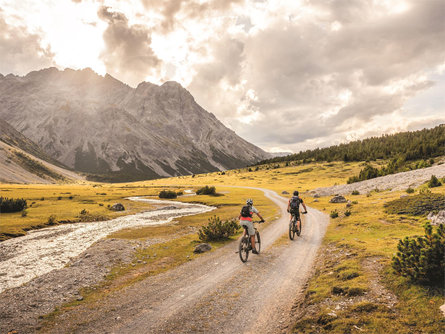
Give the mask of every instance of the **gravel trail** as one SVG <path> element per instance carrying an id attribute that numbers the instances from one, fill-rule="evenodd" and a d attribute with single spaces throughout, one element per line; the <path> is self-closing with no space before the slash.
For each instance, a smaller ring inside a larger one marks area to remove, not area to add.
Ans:
<path id="1" fill-rule="evenodd" d="M 273 243 L 287 232 L 288 228 L 287 200 L 270 190 L 260 189 L 279 206 L 283 217 L 261 231 L 262 243 L 262 253 L 258 256 L 251 254 L 247 263 L 243 264 L 236 253 L 238 243 L 234 242 L 167 272 L 149 278 L 108 297 L 97 307 L 80 307 L 61 316 L 51 333 L 73 332 L 78 333 L 194 333 L 198 332 L 215 333 L 269 333 L 286 332 L 293 303 L 309 274 L 329 220 L 326 215 L 312 208 L 305 217 L 302 236 L 291 242 Z"/>

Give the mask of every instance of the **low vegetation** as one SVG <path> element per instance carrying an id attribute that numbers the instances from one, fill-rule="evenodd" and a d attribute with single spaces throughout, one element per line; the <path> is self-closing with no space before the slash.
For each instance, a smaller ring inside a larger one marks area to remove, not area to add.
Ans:
<path id="1" fill-rule="evenodd" d="M 19 212 L 23 210 L 27 207 L 27 201 L 22 198 L 23 199 L 17 199 L 2 197 L 0 197 L 0 213 L 6 213 Z"/>
<path id="2" fill-rule="evenodd" d="M 420 237 L 407 237 L 399 241 L 397 254 L 393 257 L 392 266 L 397 273 L 403 276 L 410 278 L 413 282 L 423 284 L 435 285 L 443 288 L 445 276 L 445 226 L 441 223 L 436 230 L 435 234 L 430 223 L 425 224 L 425 235 Z"/>
<path id="3" fill-rule="evenodd" d="M 197 195 L 212 195 L 212 196 L 216 195 L 216 188 L 213 186 L 208 187 L 207 185 L 203 187 L 198 189 L 196 192 Z"/>
<path id="4" fill-rule="evenodd" d="M 428 187 L 431 188 L 438 187 L 442 185 L 442 184 L 435 175 L 432 175 L 428 183 Z"/>
<path id="5" fill-rule="evenodd" d="M 386 213 L 404 215 L 402 214 L 420 216 L 429 214 L 431 212 L 437 212 L 441 210 L 445 210 L 445 195 L 438 193 L 431 193 L 426 192 L 411 196 L 405 197 L 390 201 L 384 204 L 385 209 Z"/>
<path id="6" fill-rule="evenodd" d="M 237 233 L 241 226 L 238 224 L 237 220 L 233 219 L 222 221 L 219 217 L 215 216 L 210 218 L 207 225 L 202 226 L 198 232 L 198 236 L 201 241 L 215 241 L 224 240 L 229 238 Z"/>
<path id="7" fill-rule="evenodd" d="M 159 193 L 158 197 L 160 198 L 167 199 L 173 199 L 177 198 L 177 193 L 175 191 L 167 190 L 163 190 Z"/>

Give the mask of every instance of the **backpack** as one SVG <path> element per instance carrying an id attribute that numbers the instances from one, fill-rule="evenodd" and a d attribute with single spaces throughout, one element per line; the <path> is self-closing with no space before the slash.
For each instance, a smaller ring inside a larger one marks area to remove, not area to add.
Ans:
<path id="1" fill-rule="evenodd" d="M 241 216 L 245 218 L 251 218 L 252 216 L 251 209 L 249 205 L 246 205 L 242 207 L 241 212 Z"/>
<path id="2" fill-rule="evenodd" d="M 294 196 L 291 198 L 290 205 L 290 210 L 294 212 L 298 212 L 299 206 L 301 202 L 300 198 L 298 196 Z"/>

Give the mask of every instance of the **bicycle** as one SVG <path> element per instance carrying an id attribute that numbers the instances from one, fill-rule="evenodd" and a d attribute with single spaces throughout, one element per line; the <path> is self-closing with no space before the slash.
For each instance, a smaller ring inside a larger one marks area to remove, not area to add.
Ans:
<path id="1" fill-rule="evenodd" d="M 239 249 L 238 251 L 240 258 L 243 263 L 247 261 L 249 254 L 251 250 L 251 243 L 249 234 L 246 226 L 243 226 L 244 230 L 244 232 L 243 236 L 240 241 L 239 245 Z M 255 231 L 255 247 L 258 253 L 260 253 L 261 245 L 261 241 L 260 234 L 256 227 L 254 227 Z M 261 223 L 264 221 L 252 221 L 252 223 Z"/>
<path id="2" fill-rule="evenodd" d="M 298 237 L 299 236 L 301 235 L 302 226 L 302 222 L 300 218 L 299 217 L 300 225 L 296 224 L 297 220 L 297 218 L 295 214 L 292 214 L 292 216 L 289 225 L 289 236 L 290 240 L 294 240 L 295 235 L 296 233 Z M 308 212 L 302 212 L 302 214 L 306 214 Z"/>

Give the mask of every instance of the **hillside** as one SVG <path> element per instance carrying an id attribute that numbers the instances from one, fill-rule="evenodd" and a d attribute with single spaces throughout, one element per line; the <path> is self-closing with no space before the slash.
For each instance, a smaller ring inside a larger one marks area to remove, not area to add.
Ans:
<path id="1" fill-rule="evenodd" d="M 89 69 L 78 71 L 67 69 L 62 71 L 52 68 L 43 70 L 32 72 L 23 77 L 8 75 L 0 78 L 0 116 L 21 133 L 35 142 L 50 156 L 76 171 L 100 174 L 100 180 L 135 180 L 207 172 L 242 167 L 268 157 L 267 153 L 242 139 L 222 124 L 216 117 L 199 106 L 189 92 L 176 82 L 167 82 L 160 86 L 145 82 L 133 89 L 108 75 L 101 77 Z"/>
<path id="2" fill-rule="evenodd" d="M 6 122 L 0 119 L 0 182 L 11 183 L 49 183 L 82 179 L 85 178 L 69 170 L 59 162 L 48 155 L 37 145 L 32 141 L 17 131 Z"/>
<path id="3" fill-rule="evenodd" d="M 300 160 L 329 161 L 368 161 L 380 159 L 392 159 L 400 157 L 404 160 L 408 161 L 422 159 L 427 159 L 438 156 L 445 155 L 445 123 L 431 129 L 425 129 L 417 131 L 411 131 L 359 140 L 348 143 L 296 153 L 282 157 L 277 157 L 263 161 L 257 164 L 295 161 Z"/>

